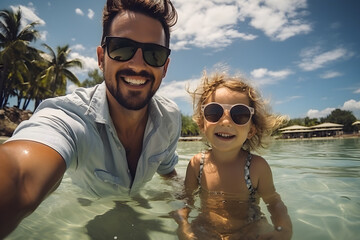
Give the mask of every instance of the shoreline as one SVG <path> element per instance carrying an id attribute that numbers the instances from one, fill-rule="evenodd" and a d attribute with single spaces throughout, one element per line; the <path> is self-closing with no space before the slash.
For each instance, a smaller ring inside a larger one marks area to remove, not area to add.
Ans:
<path id="1" fill-rule="evenodd" d="M 275 140 L 293 141 L 298 141 L 298 140 L 302 141 L 311 140 L 324 140 L 341 139 L 358 138 L 360 137 L 360 136 L 359 132 L 358 134 L 345 134 L 338 136 L 320 137 L 302 138 L 275 138 Z"/>

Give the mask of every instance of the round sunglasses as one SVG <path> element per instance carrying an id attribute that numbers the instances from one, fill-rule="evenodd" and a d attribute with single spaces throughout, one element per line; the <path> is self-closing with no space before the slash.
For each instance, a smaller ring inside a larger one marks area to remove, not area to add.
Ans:
<path id="1" fill-rule="evenodd" d="M 224 109 L 229 110 L 231 118 L 234 123 L 238 125 L 244 125 L 248 123 L 254 113 L 254 108 L 248 106 L 243 104 L 237 104 L 233 105 L 227 104 L 221 104 L 213 102 L 212 102 L 205 105 L 202 105 L 201 108 L 205 118 L 208 122 L 215 123 L 219 121 L 222 117 L 224 113 Z"/>
<path id="2" fill-rule="evenodd" d="M 171 51 L 169 48 L 157 44 L 151 43 L 141 43 L 127 38 L 106 36 L 104 43 L 102 46 L 107 48 L 107 53 L 110 58 L 117 61 L 124 62 L 132 59 L 135 54 L 140 47 L 142 49 L 143 57 L 144 61 L 149 65 L 155 67 L 162 67 L 166 62 Z"/>

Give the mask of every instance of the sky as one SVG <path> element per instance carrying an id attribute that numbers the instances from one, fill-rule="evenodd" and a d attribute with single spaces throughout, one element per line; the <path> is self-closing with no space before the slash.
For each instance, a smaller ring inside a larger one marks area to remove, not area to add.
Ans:
<path id="1" fill-rule="evenodd" d="M 351 111 L 360 120 L 360 1 L 356 0 L 179 0 L 173 0 L 179 18 L 171 33 L 171 59 L 167 74 L 163 81 L 158 93 L 175 101 L 184 115 L 191 115 L 193 111 L 190 97 L 185 90 L 187 86 L 191 88 L 197 85 L 205 69 L 208 73 L 226 70 L 231 75 L 242 75 L 259 90 L 263 97 L 268 100 L 274 113 L 286 115 L 292 118 L 324 118 L 337 108 Z M 36 28 L 42 36 L 32 46 L 45 50 L 40 44 L 45 43 L 54 49 L 58 46 L 69 45 L 71 49 L 70 58 L 80 58 L 83 62 L 85 68 L 73 70 L 81 81 L 87 78 L 87 72 L 98 68 L 96 50 L 102 34 L 101 17 L 105 1 L 95 0 L 1 0 L 0 9 L 22 9 L 24 24 L 36 21 L 40 22 Z M 76 87 L 70 84 L 67 92 L 73 91 Z"/>

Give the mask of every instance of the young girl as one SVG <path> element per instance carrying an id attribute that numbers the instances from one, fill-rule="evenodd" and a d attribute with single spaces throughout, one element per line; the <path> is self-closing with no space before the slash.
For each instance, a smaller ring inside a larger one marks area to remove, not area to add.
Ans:
<path id="1" fill-rule="evenodd" d="M 185 180 L 185 191 L 187 198 L 187 206 L 172 214 L 179 225 L 178 232 L 179 239 L 290 239 L 292 235 L 292 224 L 286 208 L 274 186 L 271 170 L 265 159 L 250 152 L 265 146 L 264 138 L 268 136 L 286 120 L 284 117 L 270 114 L 264 102 L 253 88 L 240 79 L 221 73 L 217 73 L 209 77 L 204 74 L 202 82 L 195 91 L 191 92 L 194 102 L 194 118 L 210 147 L 207 151 L 199 153 L 192 158 L 188 165 Z M 201 200 L 200 214 L 189 224 L 188 218 L 193 202 L 194 193 L 198 193 Z M 270 214 L 273 226 L 269 224 L 260 210 L 259 203 L 261 197 L 266 204 Z"/>

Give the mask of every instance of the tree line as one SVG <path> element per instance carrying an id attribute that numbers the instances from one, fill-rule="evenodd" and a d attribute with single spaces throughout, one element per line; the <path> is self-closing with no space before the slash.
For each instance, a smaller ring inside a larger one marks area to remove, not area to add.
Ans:
<path id="1" fill-rule="evenodd" d="M 82 62 L 78 59 L 69 60 L 69 55 L 71 50 L 68 45 L 58 46 L 55 50 L 46 44 L 41 45 L 47 50 L 45 52 L 29 45 L 38 39 L 40 35 L 35 28 L 38 23 L 34 22 L 30 23 L 25 26 L 21 27 L 22 14 L 20 9 L 14 11 L 5 9 L 0 11 L 0 109 L 8 105 L 9 100 L 12 96 L 17 99 L 17 107 L 26 110 L 31 100 L 35 102 L 35 109 L 43 99 L 63 95 L 66 93 L 67 80 L 79 86 L 81 85 L 79 80 L 70 69 L 77 68 L 82 68 Z"/>
<path id="2" fill-rule="evenodd" d="M 307 117 L 303 118 L 290 119 L 286 126 L 283 127 L 294 125 L 299 125 L 309 127 L 317 125 L 323 123 L 328 122 L 340 124 L 344 125 L 343 129 L 345 133 L 351 133 L 358 130 L 358 127 L 353 125 L 352 124 L 357 121 L 356 117 L 354 116 L 352 112 L 347 110 L 335 109 L 330 114 L 323 118 L 317 119 L 319 118 L 311 118 Z"/>

